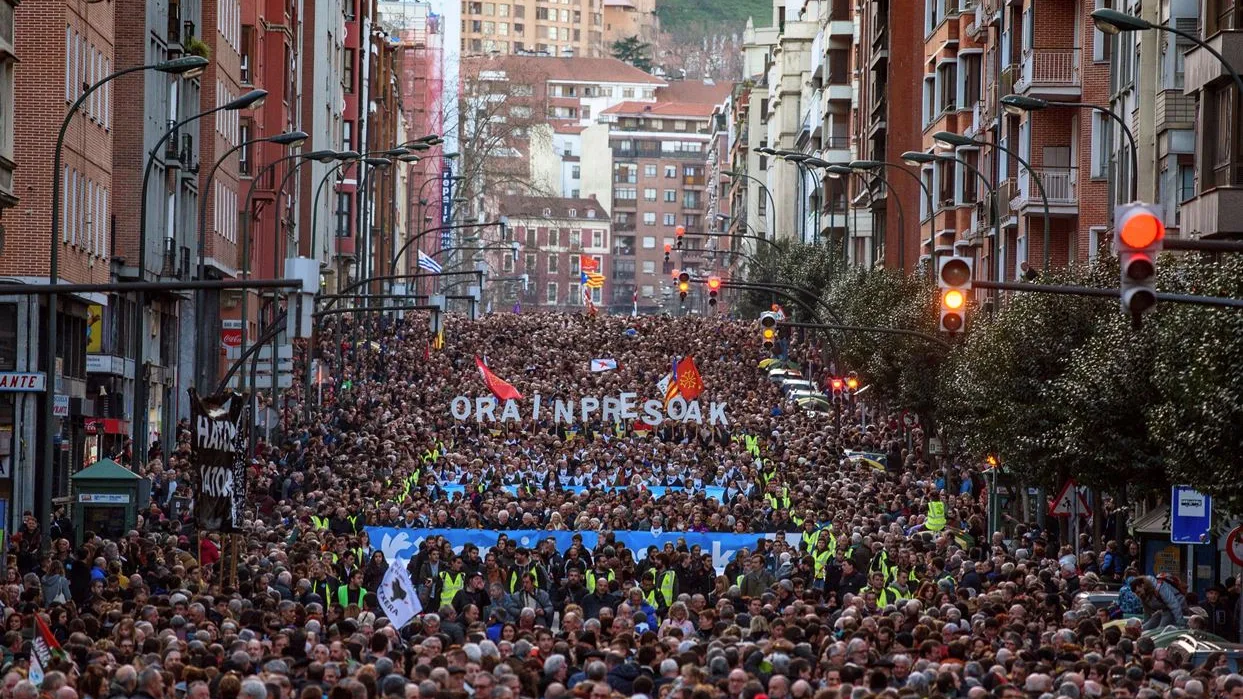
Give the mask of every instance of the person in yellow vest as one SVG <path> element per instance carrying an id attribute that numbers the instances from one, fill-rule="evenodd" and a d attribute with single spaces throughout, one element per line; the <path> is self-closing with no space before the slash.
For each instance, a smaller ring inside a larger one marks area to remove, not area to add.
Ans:
<path id="1" fill-rule="evenodd" d="M 947 521 L 945 504 L 942 500 L 940 490 L 933 492 L 931 498 L 927 506 L 927 511 L 924 526 L 926 530 L 934 532 L 940 532 L 945 528 Z"/>
<path id="2" fill-rule="evenodd" d="M 616 580 L 616 576 L 613 570 L 607 568 L 603 557 L 597 557 L 595 568 L 589 569 L 586 573 L 586 587 L 588 594 L 594 593 L 598 582 L 604 584 L 607 590 L 608 582 Z"/>
<path id="3" fill-rule="evenodd" d="M 829 532 L 824 532 L 825 536 L 818 537 L 812 555 L 814 567 L 814 578 L 812 588 L 822 591 L 826 586 L 829 565 L 833 560 L 834 552 L 829 549 L 829 542 L 832 536 Z"/>
<path id="4" fill-rule="evenodd" d="M 363 605 L 363 599 L 367 592 L 362 586 L 363 573 L 361 569 L 357 569 L 350 575 L 348 585 L 338 586 L 336 593 L 332 598 L 337 605 L 344 608 L 352 604 L 358 605 L 361 609 Z"/>
<path id="5" fill-rule="evenodd" d="M 310 588 L 307 594 L 318 596 L 323 604 L 330 603 L 332 593 L 339 586 L 339 582 L 335 579 L 327 575 L 327 569 L 322 563 L 317 561 L 312 563 L 310 581 Z"/>
<path id="6" fill-rule="evenodd" d="M 328 516 L 321 514 L 310 515 L 312 529 L 316 531 L 328 531 L 330 524 L 330 519 Z"/>
<path id="7" fill-rule="evenodd" d="M 895 604 L 906 597 L 896 586 L 887 585 L 883 574 L 879 572 L 871 573 L 869 586 L 860 593 L 866 597 L 874 594 L 877 608 L 881 609 L 890 604 Z"/>
<path id="8" fill-rule="evenodd" d="M 656 567 L 653 573 L 654 583 L 658 593 L 656 598 L 659 603 L 652 605 L 663 614 L 673 603 L 677 597 L 677 576 L 675 571 L 670 567 L 668 557 L 662 552 L 655 557 Z"/>
<path id="9" fill-rule="evenodd" d="M 454 599 L 459 592 L 464 589 L 466 581 L 466 574 L 463 570 L 463 560 L 459 557 L 454 557 L 451 564 L 451 570 L 442 570 L 439 575 L 438 585 L 439 589 L 439 607 L 452 606 Z"/>
<path id="10" fill-rule="evenodd" d="M 789 510 L 791 503 L 788 488 L 783 486 L 778 488 L 773 483 L 765 495 L 765 500 L 770 508 L 775 511 L 778 510 Z"/>
<path id="11" fill-rule="evenodd" d="M 816 528 L 815 520 L 809 515 L 803 519 L 802 525 L 803 529 L 800 540 L 800 547 L 805 552 L 810 553 L 816 550 L 818 541 L 822 536 L 822 530 Z"/>

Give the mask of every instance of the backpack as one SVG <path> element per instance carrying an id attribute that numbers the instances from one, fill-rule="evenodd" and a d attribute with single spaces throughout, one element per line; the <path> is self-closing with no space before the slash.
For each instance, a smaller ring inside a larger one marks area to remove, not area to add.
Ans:
<path id="1" fill-rule="evenodd" d="M 1187 594 L 1186 586 L 1183 580 L 1177 574 L 1169 573 L 1162 573 L 1157 576 L 1158 583 L 1171 584 L 1179 594 L 1185 598 Z"/>

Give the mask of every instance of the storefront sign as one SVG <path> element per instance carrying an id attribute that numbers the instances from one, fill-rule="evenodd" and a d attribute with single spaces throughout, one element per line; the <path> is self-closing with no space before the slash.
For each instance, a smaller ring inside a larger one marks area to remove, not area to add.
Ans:
<path id="1" fill-rule="evenodd" d="M 79 493 L 79 502 L 87 504 L 128 504 L 131 496 L 127 493 Z"/>
<path id="2" fill-rule="evenodd" d="M 110 418 L 88 417 L 84 421 L 84 425 L 86 434 L 91 435 L 103 434 L 110 435 L 128 435 L 130 430 L 128 422 L 120 419 Z"/>
<path id="3" fill-rule="evenodd" d="M 87 374 L 109 374 L 117 376 L 121 376 L 125 375 L 125 362 L 124 358 L 118 356 L 103 354 L 87 354 L 86 368 Z"/>
<path id="4" fill-rule="evenodd" d="M 231 320 L 227 319 L 222 321 L 221 342 L 227 348 L 240 348 L 243 334 L 242 323 L 240 320 Z"/>
<path id="5" fill-rule="evenodd" d="M 53 416 L 59 418 L 69 418 L 70 406 L 69 396 L 58 394 L 54 396 L 53 411 Z"/>
<path id="6" fill-rule="evenodd" d="M 41 392 L 45 390 L 46 384 L 46 375 L 42 372 L 0 372 L 0 392 Z"/>

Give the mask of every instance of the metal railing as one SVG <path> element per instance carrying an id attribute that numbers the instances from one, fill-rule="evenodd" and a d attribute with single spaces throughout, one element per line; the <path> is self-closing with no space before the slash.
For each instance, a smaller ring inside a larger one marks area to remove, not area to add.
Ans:
<path id="1" fill-rule="evenodd" d="M 1042 182 L 1050 204 L 1063 205 L 1078 203 L 1077 190 L 1077 168 L 1036 168 L 1036 173 Z M 1019 185 L 1022 199 L 1030 203 L 1040 202 L 1039 190 L 1031 184 L 1027 169 L 1022 169 L 1018 176 Z"/>
<path id="2" fill-rule="evenodd" d="M 1079 49 L 1031 49 L 1024 53 L 1020 82 L 1027 87 L 1038 85 L 1045 86 L 1072 86 L 1080 84 Z"/>

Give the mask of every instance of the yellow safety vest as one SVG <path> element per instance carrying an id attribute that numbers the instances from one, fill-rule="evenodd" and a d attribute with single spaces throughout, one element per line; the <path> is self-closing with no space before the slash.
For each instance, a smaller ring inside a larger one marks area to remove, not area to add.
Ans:
<path id="1" fill-rule="evenodd" d="M 667 570 L 663 572 L 659 588 L 665 600 L 664 607 L 671 606 L 674 601 L 674 593 L 676 581 L 676 573 L 672 570 Z"/>
<path id="2" fill-rule="evenodd" d="M 312 515 L 311 520 L 313 529 L 318 530 L 327 530 L 329 527 L 329 520 L 327 517 L 323 517 Z"/>
<path id="3" fill-rule="evenodd" d="M 824 579 L 827 566 L 833 557 L 833 553 L 826 549 L 823 551 L 817 551 L 813 553 L 814 569 L 814 574 L 816 579 Z"/>
<path id="4" fill-rule="evenodd" d="M 348 515 L 347 518 L 351 525 L 352 532 L 356 534 L 358 533 L 358 527 L 357 523 L 359 519 L 359 515 Z"/>
<path id="5" fill-rule="evenodd" d="M 905 598 L 903 594 L 896 588 L 891 586 L 886 586 L 877 594 L 877 605 L 882 608 L 887 605 L 901 600 Z"/>
<path id="6" fill-rule="evenodd" d="M 464 588 L 465 580 L 465 572 L 458 572 L 456 576 L 448 571 L 441 571 L 440 576 L 442 584 L 442 588 L 440 598 L 440 606 L 451 606 L 456 594 Z"/>
<path id="7" fill-rule="evenodd" d="M 946 525 L 945 505 L 943 501 L 937 501 L 936 500 L 928 502 L 925 524 L 925 529 L 935 532 L 938 532 L 944 529 Z"/>
<path id="8" fill-rule="evenodd" d="M 812 532 L 803 532 L 801 538 L 808 552 L 814 552 L 821 532 L 819 529 Z"/>
<path id="9" fill-rule="evenodd" d="M 780 497 L 776 496 L 771 493 L 765 494 L 765 498 L 769 505 L 773 510 L 790 508 L 790 499 L 788 495 L 788 489 L 783 488 Z"/>
<path id="10" fill-rule="evenodd" d="M 597 585 L 597 576 L 595 570 L 588 570 L 586 574 L 586 586 L 589 593 L 594 593 Z M 615 580 L 615 573 L 610 569 L 605 577 L 610 582 Z"/>
<path id="11" fill-rule="evenodd" d="M 754 456 L 759 457 L 760 455 L 759 440 L 758 436 L 749 435 L 745 435 L 746 450 Z"/>
<path id="12" fill-rule="evenodd" d="M 339 606 L 344 607 L 350 605 L 349 596 L 350 591 L 347 585 L 343 584 L 337 588 L 337 598 Z M 366 589 L 359 587 L 358 592 L 355 602 L 361 606 L 361 602 L 363 598 L 367 593 Z"/>

